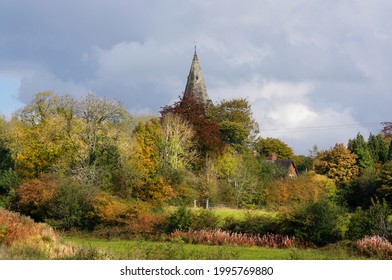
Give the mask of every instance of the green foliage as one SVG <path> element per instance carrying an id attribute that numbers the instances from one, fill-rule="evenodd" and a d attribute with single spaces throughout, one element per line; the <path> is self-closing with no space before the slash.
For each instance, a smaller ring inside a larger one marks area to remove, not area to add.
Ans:
<path id="1" fill-rule="evenodd" d="M 257 193 L 258 179 L 255 175 L 256 173 L 255 159 L 239 153 L 237 151 L 228 148 L 217 160 L 217 168 L 220 180 L 219 185 L 220 190 L 220 195 L 232 195 L 236 207 L 239 208 L 245 205 L 254 203 L 257 199 L 255 195 Z"/>
<path id="2" fill-rule="evenodd" d="M 258 153 L 261 157 L 267 158 L 272 154 L 276 154 L 278 160 L 279 159 L 288 159 L 293 158 L 294 154 L 292 148 L 287 145 L 287 144 L 280 140 L 275 138 L 259 138 L 256 142 L 255 144 L 255 148 Z"/>
<path id="3" fill-rule="evenodd" d="M 372 157 L 374 162 L 377 163 L 384 163 L 387 161 L 388 153 L 388 148 L 385 143 L 382 135 L 380 133 L 376 136 L 372 134 L 370 134 L 367 145 L 371 156 Z"/>
<path id="4" fill-rule="evenodd" d="M 250 234 L 255 235 L 274 234 L 278 234 L 282 233 L 282 229 L 283 221 L 280 217 L 264 216 L 256 215 L 249 211 L 245 213 L 245 218 L 240 220 L 239 219 L 229 218 L 225 220 L 225 223 L 222 229 L 227 231 L 234 232 Z"/>
<path id="5" fill-rule="evenodd" d="M 293 157 L 294 160 L 299 173 L 301 173 L 309 171 L 314 171 L 314 158 L 310 156 L 306 156 L 300 155 L 301 156 L 297 156 Z"/>
<path id="6" fill-rule="evenodd" d="M 371 199 L 375 198 L 380 195 L 377 190 L 379 187 L 379 178 L 380 174 L 376 169 L 367 169 L 363 170 L 362 174 L 358 177 L 353 179 L 345 188 L 340 190 L 340 195 L 350 208 L 354 209 L 358 207 L 362 207 L 364 209 L 368 209 L 371 205 Z"/>
<path id="7" fill-rule="evenodd" d="M 215 121 L 220 124 L 220 129 L 223 142 L 239 149 L 245 145 L 250 143 L 258 132 L 258 125 L 252 116 L 251 106 L 246 99 L 234 99 L 230 100 L 223 100 L 215 106 L 210 106 L 208 109 L 208 115 Z"/>
<path id="8" fill-rule="evenodd" d="M 18 185 L 20 181 L 18 176 L 16 172 L 14 170 L 10 169 L 6 170 L 1 170 L 0 173 L 0 195 L 8 194 L 8 192 L 12 189 L 13 189 Z"/>
<path id="9" fill-rule="evenodd" d="M 385 164 L 384 165 L 381 172 L 379 181 L 381 186 L 380 187 L 377 191 L 387 200 L 390 205 L 392 205 L 392 161 L 390 161 Z"/>
<path id="10" fill-rule="evenodd" d="M 48 223 L 57 229 L 63 229 L 68 230 L 72 228 L 90 228 L 93 226 L 89 218 L 88 220 L 88 215 L 91 210 L 91 198 L 92 194 L 90 190 L 84 186 L 74 181 L 66 180 L 61 183 L 61 184 L 51 201 L 48 208 L 46 222 Z"/>
<path id="11" fill-rule="evenodd" d="M 387 160 L 390 161 L 392 160 L 392 139 L 389 144 L 388 151 L 388 153 Z"/>
<path id="12" fill-rule="evenodd" d="M 190 228 L 191 224 L 191 211 L 187 209 L 186 205 L 183 203 L 173 214 L 168 217 L 168 219 L 166 227 L 166 232 L 172 232 L 176 230 L 185 231 L 186 231 Z"/>
<path id="13" fill-rule="evenodd" d="M 191 217 L 190 228 L 194 230 L 202 230 L 202 229 L 206 230 L 210 230 L 218 228 L 218 224 L 220 223 L 220 218 L 213 212 L 215 211 L 202 209 L 201 210 L 193 211 L 191 213 Z"/>
<path id="14" fill-rule="evenodd" d="M 372 157 L 369 151 L 367 143 L 364 138 L 360 133 L 358 133 L 355 139 L 350 139 L 348 143 L 348 149 L 353 153 L 357 155 L 357 164 L 361 171 L 362 171 L 368 168 L 374 167 L 374 162 Z"/>
<path id="15" fill-rule="evenodd" d="M 287 222 L 286 227 L 287 234 L 294 234 L 297 238 L 308 241 L 319 246 L 323 246 L 327 244 L 336 242 L 342 239 L 342 232 L 339 226 L 340 217 L 341 213 L 341 209 L 328 200 L 318 200 L 320 201 L 305 204 L 293 213 L 292 213 Z"/>
<path id="16" fill-rule="evenodd" d="M 372 201 L 372 204 L 369 209 L 365 211 L 358 207 L 355 212 L 351 215 L 347 233 L 346 237 L 352 240 L 357 240 L 369 235 L 375 235 L 382 236 L 386 238 L 391 238 L 391 226 L 388 222 L 388 218 L 391 213 L 391 211 L 385 201 L 381 202 L 377 200 L 376 202 Z"/>

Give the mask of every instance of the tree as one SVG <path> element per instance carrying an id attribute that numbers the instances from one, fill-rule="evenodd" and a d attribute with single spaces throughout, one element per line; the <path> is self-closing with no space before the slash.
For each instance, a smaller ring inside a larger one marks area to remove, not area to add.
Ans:
<path id="1" fill-rule="evenodd" d="M 219 128 L 219 124 L 215 121 L 210 119 L 207 115 L 206 109 L 204 105 L 197 103 L 194 99 L 183 97 L 177 102 L 170 106 L 166 106 L 162 109 L 161 113 L 162 117 L 171 114 L 179 115 L 182 119 L 186 121 L 192 126 L 195 133 L 195 137 L 196 147 L 202 156 L 210 153 L 214 154 L 218 154 L 222 152 L 224 147 L 224 144 L 221 139 L 221 134 Z"/>
<path id="2" fill-rule="evenodd" d="M 375 163 L 380 163 L 382 164 L 386 162 L 388 154 L 388 149 L 385 143 L 381 134 L 379 134 L 376 136 L 372 134 L 370 134 L 368 141 L 368 148 L 371 155 Z"/>
<path id="3" fill-rule="evenodd" d="M 135 143 L 135 151 L 130 162 L 131 168 L 137 170 L 137 171 L 133 173 L 134 177 L 132 184 L 132 193 L 133 197 L 152 203 L 158 203 L 169 200 L 173 195 L 173 190 L 172 188 L 159 173 L 160 163 L 160 153 L 159 140 L 162 136 L 162 129 L 158 119 L 153 119 L 147 122 L 139 124 L 134 131 Z"/>
<path id="4" fill-rule="evenodd" d="M 379 193 L 383 195 L 383 197 L 387 200 L 390 205 L 392 205 L 392 161 L 387 162 L 389 163 L 384 164 L 384 165 L 381 172 L 380 178 L 380 182 L 381 186 L 378 190 Z"/>
<path id="5" fill-rule="evenodd" d="M 287 144 L 280 140 L 275 138 L 260 138 L 256 141 L 255 146 L 255 148 L 258 153 L 261 157 L 267 158 L 268 157 L 272 154 L 276 154 L 278 160 L 279 159 L 286 159 L 293 158 L 294 154 L 293 150 Z"/>
<path id="6" fill-rule="evenodd" d="M 328 200 L 325 199 L 305 204 L 290 216 L 287 227 L 289 234 L 294 234 L 298 239 L 309 241 L 317 245 L 322 246 L 339 241 L 342 237 L 342 233 L 339 227 L 339 223 L 341 210 L 335 205 Z"/>
<path id="7" fill-rule="evenodd" d="M 256 189 L 257 184 L 257 180 L 255 176 L 255 172 L 253 172 L 245 158 L 244 155 L 240 154 L 232 149 L 228 148 L 217 160 L 217 166 L 219 174 L 219 178 L 221 179 L 221 188 L 225 186 L 228 187 L 227 191 L 234 194 L 236 207 L 239 208 L 244 204 L 251 203 Z"/>
<path id="8" fill-rule="evenodd" d="M 196 152 L 194 148 L 193 137 L 194 139 L 195 134 L 191 126 L 178 115 L 167 115 L 161 119 L 162 133 L 159 141 L 160 155 L 160 167 L 167 166 L 176 170 L 185 170 L 192 163 L 196 156 Z"/>
<path id="9" fill-rule="evenodd" d="M 300 176 L 294 180 L 288 179 L 277 179 L 268 184 L 267 185 L 267 191 L 266 202 L 267 206 L 278 207 L 283 209 L 294 208 L 304 203 L 308 203 L 320 200 L 321 199 L 328 199 L 334 197 L 336 194 L 336 186 L 333 180 L 324 175 L 320 175 L 313 172 L 308 172 L 301 176 Z"/>
<path id="10" fill-rule="evenodd" d="M 385 137 L 392 137 L 392 122 L 383 122 L 381 123 L 383 126 L 382 133 L 383 133 Z"/>
<path id="11" fill-rule="evenodd" d="M 345 185 L 359 173 L 359 169 L 356 164 L 356 160 L 357 156 L 353 154 L 342 144 L 336 144 L 333 148 L 319 153 L 317 159 L 315 166 L 316 172 L 320 174 L 324 174 L 333 179 L 337 182 Z"/>
<path id="12" fill-rule="evenodd" d="M 371 200 L 379 196 L 377 190 L 379 187 L 379 181 L 380 175 L 378 171 L 374 168 L 367 168 L 362 171 L 362 174 L 356 178 L 354 178 L 341 194 L 348 206 L 353 210 L 358 207 L 362 207 L 364 209 L 368 209 L 371 205 Z"/>
<path id="13" fill-rule="evenodd" d="M 215 106 L 210 106 L 208 109 L 208 114 L 211 118 L 211 119 L 220 124 L 220 129 L 223 142 L 238 148 L 250 143 L 258 132 L 258 125 L 252 116 L 251 106 L 246 99 L 233 99 L 229 100 L 223 100 Z"/>
<path id="14" fill-rule="evenodd" d="M 9 136 L 7 132 L 10 128 L 8 123 L 5 119 L 5 118 L 0 115 L 0 172 L 14 168 L 14 161 L 12 157 L 11 152 L 9 148 L 9 143 L 10 141 Z"/>
<path id="15" fill-rule="evenodd" d="M 129 135 L 128 126 L 131 116 L 119 102 L 98 97 L 91 92 L 80 101 L 68 96 L 59 96 L 49 92 L 36 94 L 34 101 L 18 111 L 12 122 L 12 133 L 15 140 L 13 147 L 18 174 L 27 178 L 32 178 L 48 172 L 58 172 L 72 176 L 78 182 L 92 186 L 98 186 L 109 185 L 113 171 L 118 167 L 119 154 L 118 149 L 118 141 L 124 133 Z"/>
<path id="16" fill-rule="evenodd" d="M 15 210 L 17 210 L 23 214 L 31 216 L 34 220 L 42 222 L 47 216 L 47 212 L 49 204 L 54 196 L 58 188 L 59 184 L 59 179 L 55 176 L 51 174 L 46 174 L 36 178 L 27 180 L 22 183 L 17 187 L 16 192 L 16 202 L 11 207 Z"/>
<path id="17" fill-rule="evenodd" d="M 361 172 L 365 171 L 364 170 L 364 169 L 374 167 L 374 162 L 372 157 L 369 152 L 367 143 L 364 138 L 359 132 L 356 137 L 357 138 L 351 139 L 348 142 L 348 149 L 353 153 L 357 155 L 357 164 L 360 169 Z"/>

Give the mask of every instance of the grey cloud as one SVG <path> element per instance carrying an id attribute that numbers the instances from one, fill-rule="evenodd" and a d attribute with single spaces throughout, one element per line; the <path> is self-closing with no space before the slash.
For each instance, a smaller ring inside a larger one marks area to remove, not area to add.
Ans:
<path id="1" fill-rule="evenodd" d="M 35 92 L 51 89 L 58 93 L 71 92 L 79 96 L 89 90 L 122 101 L 130 110 L 158 112 L 159 108 L 173 101 L 184 89 L 193 53 L 193 41 L 197 40 L 199 57 L 209 92 L 216 98 L 253 96 L 261 93 L 252 89 L 262 88 L 265 82 L 290 83 L 295 85 L 307 83 L 313 85 L 312 91 L 300 100 L 291 100 L 292 93 L 288 87 L 285 98 L 275 99 L 273 106 L 286 106 L 296 103 L 321 116 L 328 117 L 326 112 L 348 112 L 337 117 L 335 121 L 372 122 L 389 120 L 390 112 L 392 80 L 388 77 L 392 70 L 392 22 L 390 16 L 392 5 L 391 1 L 343 0 L 336 1 L 308 0 L 291 1 L 287 0 L 265 1 L 252 0 L 241 3 L 237 1 L 174 1 L 110 0 L 60 1 L 38 0 L 34 1 L 4 0 L 0 4 L 0 63 L 3 72 L 19 73 L 21 84 L 19 98 L 26 103 Z M 258 113 L 269 109 L 256 102 Z M 310 140 L 311 136 L 303 134 L 301 138 Z M 261 122 L 272 121 L 267 119 L 260 119 Z"/>

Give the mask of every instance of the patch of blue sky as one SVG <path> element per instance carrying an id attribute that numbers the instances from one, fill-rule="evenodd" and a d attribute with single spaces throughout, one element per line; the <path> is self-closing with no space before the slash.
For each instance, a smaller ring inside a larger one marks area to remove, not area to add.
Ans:
<path id="1" fill-rule="evenodd" d="M 12 113 L 14 113 L 17 109 L 21 108 L 24 104 L 19 101 L 17 97 L 18 92 L 20 85 L 20 81 L 16 79 L 4 78 L 0 77 L 0 114 L 7 117 L 10 117 Z"/>

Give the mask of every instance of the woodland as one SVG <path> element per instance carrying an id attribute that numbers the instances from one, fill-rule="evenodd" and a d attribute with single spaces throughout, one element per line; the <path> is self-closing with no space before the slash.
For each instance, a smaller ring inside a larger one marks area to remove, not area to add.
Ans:
<path id="1" fill-rule="evenodd" d="M 337 244 L 351 248 L 359 256 L 387 259 L 392 258 L 392 223 L 391 219 L 392 195 L 392 122 L 383 122 L 380 134 L 364 136 L 359 133 L 346 143 L 338 143 L 329 149 L 320 151 L 315 145 L 308 155 L 296 155 L 286 143 L 276 138 L 263 138 L 253 117 L 250 102 L 245 99 L 233 99 L 203 106 L 190 99 L 180 98 L 176 103 L 163 107 L 159 116 L 133 115 L 118 101 L 96 96 L 93 92 L 80 99 L 51 92 L 37 93 L 32 102 L 15 112 L 11 118 L 0 117 L 0 247 L 0 258 L 10 258 L 10 248 L 28 240 L 36 244 L 49 240 L 55 246 L 47 258 L 73 257 L 76 251 L 58 243 L 56 235 L 76 232 L 106 239 L 180 240 L 184 243 L 222 245 L 230 243 L 279 248 L 298 247 L 305 248 L 322 247 Z M 293 159 L 299 175 L 292 179 L 285 168 L 268 158 L 272 153 L 279 159 Z M 233 216 L 219 217 L 214 209 L 238 209 L 246 214 L 241 218 Z M 256 211 L 262 211 L 268 215 L 255 215 Z"/>

